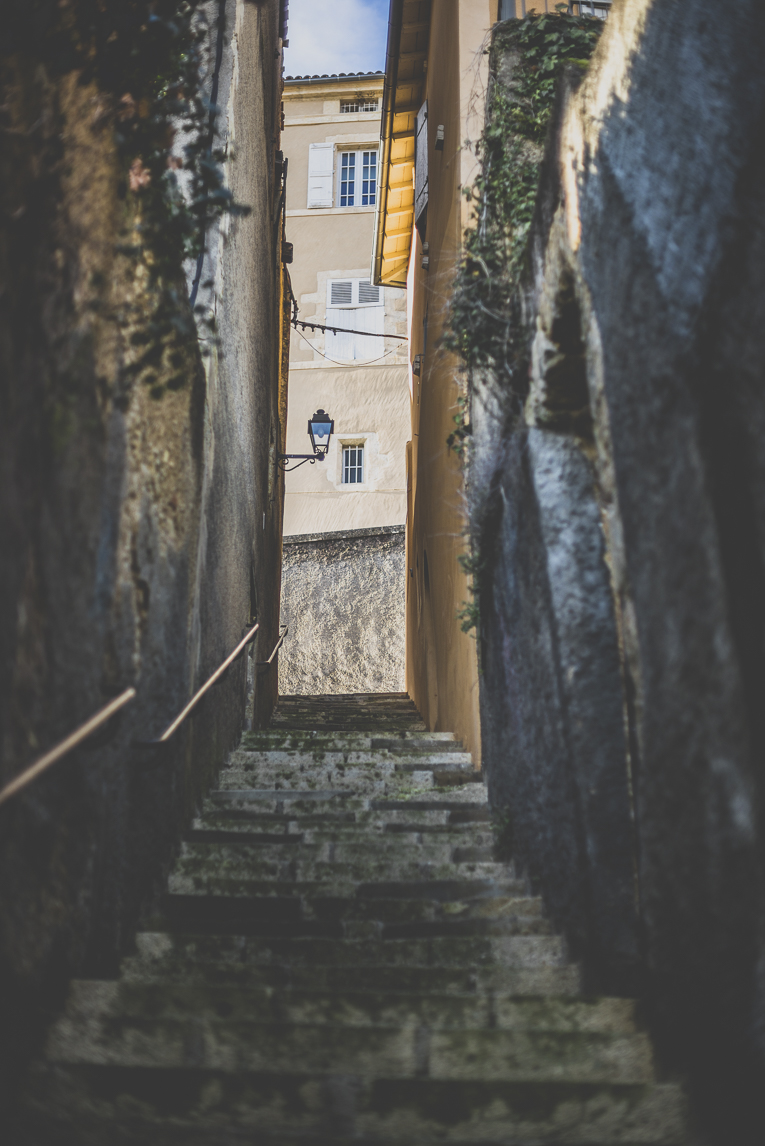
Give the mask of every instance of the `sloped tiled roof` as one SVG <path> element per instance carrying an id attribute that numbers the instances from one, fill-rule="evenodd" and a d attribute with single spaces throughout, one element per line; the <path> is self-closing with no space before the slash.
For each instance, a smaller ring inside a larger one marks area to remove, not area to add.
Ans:
<path id="1" fill-rule="evenodd" d="M 344 79 L 352 79 L 358 77 L 382 76 L 384 73 L 380 70 L 377 71 L 342 73 L 289 76 L 285 76 L 285 82 L 294 82 L 327 79 L 325 80 Z"/>

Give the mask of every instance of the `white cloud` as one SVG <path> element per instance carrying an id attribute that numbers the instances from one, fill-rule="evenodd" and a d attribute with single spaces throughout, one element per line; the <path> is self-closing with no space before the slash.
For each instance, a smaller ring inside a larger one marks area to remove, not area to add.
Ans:
<path id="1" fill-rule="evenodd" d="M 289 46 L 285 51 L 285 75 L 309 75 L 384 70 L 389 0 L 290 0 L 289 13 Z"/>

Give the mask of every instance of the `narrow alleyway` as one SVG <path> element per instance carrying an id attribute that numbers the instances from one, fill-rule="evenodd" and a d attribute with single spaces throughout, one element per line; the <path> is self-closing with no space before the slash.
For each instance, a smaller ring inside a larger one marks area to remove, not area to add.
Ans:
<path id="1" fill-rule="evenodd" d="M 680 1088 L 654 1082 L 650 1043 L 636 1028 L 630 1000 L 582 997 L 576 969 L 512 866 L 495 861 L 491 819 L 480 775 L 451 733 L 429 733 L 405 694 L 282 698 L 269 731 L 246 733 L 188 834 L 171 876 L 161 918 L 140 935 L 118 981 L 75 981 L 65 1013 L 52 1031 L 25 1103 L 28 1120 L 18 1140 L 30 1146 L 213 1145 L 306 1142 L 315 1146 L 525 1143 L 667 1146 L 686 1142 Z"/>

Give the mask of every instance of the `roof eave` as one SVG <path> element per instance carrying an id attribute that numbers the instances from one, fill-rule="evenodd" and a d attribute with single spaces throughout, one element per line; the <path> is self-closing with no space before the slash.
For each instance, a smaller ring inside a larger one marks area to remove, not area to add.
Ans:
<path id="1" fill-rule="evenodd" d="M 376 207 L 371 273 L 372 281 L 378 285 L 405 287 L 411 242 L 411 225 L 402 232 L 400 222 L 396 224 L 394 237 L 387 225 L 389 215 L 413 215 L 413 207 L 399 203 L 394 209 L 389 207 L 390 192 L 401 192 L 402 185 L 391 188 L 391 172 L 394 137 L 397 143 L 414 137 L 414 124 L 405 130 L 394 131 L 395 116 L 412 115 L 410 106 L 396 108 L 402 34 L 406 29 L 404 22 L 405 0 L 391 0 L 389 19 L 381 126 L 381 154 L 378 201 Z M 430 4 L 426 0 L 417 5 L 418 21 L 410 27 L 413 32 L 426 32 L 424 39 L 426 46 L 430 20 Z M 408 89 L 424 84 L 424 76 L 413 76 L 401 84 Z M 414 53 L 407 53 L 407 64 L 416 56 L 427 57 L 427 46 Z M 413 167 L 413 145 L 412 157 L 399 158 L 398 166 Z M 385 251 L 386 238 L 395 238 L 392 251 Z"/>

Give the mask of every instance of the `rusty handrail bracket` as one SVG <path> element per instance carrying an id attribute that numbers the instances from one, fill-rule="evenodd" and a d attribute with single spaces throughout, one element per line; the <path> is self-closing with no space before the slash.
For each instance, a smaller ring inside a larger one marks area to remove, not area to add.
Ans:
<path id="1" fill-rule="evenodd" d="M 237 646 L 197 691 L 178 715 L 156 740 L 142 741 L 134 741 L 134 747 L 141 748 L 155 748 L 166 744 L 203 697 L 244 649 L 254 638 L 259 628 L 257 623 L 249 629 Z"/>
<path id="2" fill-rule="evenodd" d="M 88 720 L 56 746 L 47 752 L 0 791 L 0 806 L 91 735 L 136 696 L 136 688 L 130 687 L 97 712 Z"/>
<path id="3" fill-rule="evenodd" d="M 281 647 L 288 633 L 289 629 L 287 625 L 281 625 L 279 628 L 285 630 L 279 634 L 280 636 L 269 657 L 266 661 L 256 661 L 256 667 L 269 667 L 274 661 L 274 659 L 278 651 Z"/>

